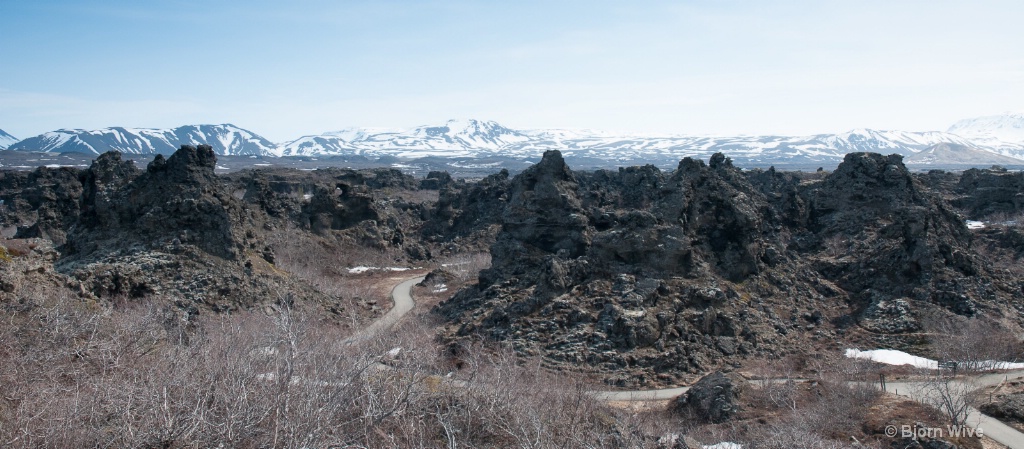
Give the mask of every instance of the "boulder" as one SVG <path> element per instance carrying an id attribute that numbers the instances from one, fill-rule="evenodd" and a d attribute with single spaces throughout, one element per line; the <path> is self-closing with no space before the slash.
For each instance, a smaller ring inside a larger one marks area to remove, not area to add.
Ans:
<path id="1" fill-rule="evenodd" d="M 740 410 L 739 399 L 746 386 L 745 380 L 737 374 L 717 371 L 703 377 L 690 387 L 688 391 L 674 399 L 670 405 L 671 410 L 689 416 L 712 423 L 721 423 L 732 419 Z"/>

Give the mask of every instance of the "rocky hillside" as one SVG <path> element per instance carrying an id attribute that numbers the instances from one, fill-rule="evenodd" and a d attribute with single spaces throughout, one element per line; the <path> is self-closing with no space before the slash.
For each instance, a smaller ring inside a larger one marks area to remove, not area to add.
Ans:
<path id="1" fill-rule="evenodd" d="M 510 343 L 522 353 L 543 355 L 553 366 L 584 367 L 619 385 L 673 384 L 694 379 L 694 375 L 750 357 L 772 357 L 836 347 L 836 342 L 913 346 L 925 312 L 1002 317 L 1019 323 L 1021 281 L 993 272 L 972 247 L 972 235 L 951 204 L 910 175 L 899 155 L 849 153 L 836 171 L 818 179 L 803 179 L 773 170 L 742 172 L 719 153 L 707 163 L 687 158 L 673 171 L 664 173 L 652 166 L 624 168 L 617 171 L 572 172 L 557 151 L 550 151 L 541 162 L 511 180 L 491 179 L 461 192 L 476 199 L 469 201 L 452 192 L 442 192 L 437 215 L 445 218 L 452 236 L 458 234 L 464 220 L 501 226 L 491 250 L 493 267 L 480 273 L 479 284 L 461 291 L 435 310 L 449 322 L 445 336 L 451 342 L 482 336 Z M 447 210 L 455 204 L 473 204 L 463 215 Z"/>
<path id="2" fill-rule="evenodd" d="M 369 317 L 372 306 L 360 313 L 359 291 L 326 285 L 355 265 L 440 265 L 436 257 L 490 252 L 491 264 L 473 283 L 433 309 L 444 321 L 439 335 L 457 355 L 462 342 L 477 338 L 504 342 L 524 354 L 541 355 L 551 367 L 584 368 L 617 385 L 684 384 L 712 369 L 791 354 L 838 353 L 844 346 L 893 347 L 920 351 L 929 317 L 982 317 L 1019 332 L 1024 278 L 1019 262 L 1023 254 L 1024 177 L 999 169 L 911 175 L 900 156 L 851 152 L 834 172 L 792 173 L 769 170 L 742 171 L 720 153 L 705 161 L 686 158 L 667 173 L 652 165 L 588 172 L 572 170 L 558 151 L 546 152 L 541 161 L 514 177 L 504 170 L 477 181 L 455 179 L 440 171 L 419 180 L 393 169 L 312 171 L 261 169 L 216 176 L 214 148 L 185 146 L 169 157 L 156 156 L 143 171 L 117 153 L 102 154 L 86 169 L 40 167 L 32 172 L 0 171 L 0 228 L 6 248 L 30 247 L 44 259 L 31 273 L 0 273 L 0 302 L 14 305 L 19 285 L 44 284 L 90 301 L 161 302 L 187 315 L 293 304 L 321 310 L 326 318 L 352 326 Z M 990 223 L 982 229 L 968 230 L 964 218 Z"/>
<path id="3" fill-rule="evenodd" d="M 401 260 L 429 257 L 429 250 L 403 238 L 402 229 L 416 228 L 427 207 L 395 198 L 380 199 L 380 193 L 417 192 L 418 181 L 395 170 L 328 170 L 311 174 L 294 170 L 263 170 L 240 172 L 228 177 L 214 175 L 216 156 L 210 146 L 184 146 L 168 158 L 158 154 L 143 171 L 113 152 L 100 155 L 87 170 L 40 168 L 31 172 L 0 171 L 0 225 L 6 238 L 49 240 L 56 249 L 52 267 L 79 296 L 93 299 L 170 301 L 189 313 L 249 309 L 284 301 L 322 309 L 351 325 L 351 297 L 342 297 L 315 287 L 298 273 L 289 273 L 276 253 L 287 250 L 294 266 L 321 265 L 332 261 L 343 265 L 348 260 L 333 256 L 366 247 L 371 254 L 393 253 Z"/>

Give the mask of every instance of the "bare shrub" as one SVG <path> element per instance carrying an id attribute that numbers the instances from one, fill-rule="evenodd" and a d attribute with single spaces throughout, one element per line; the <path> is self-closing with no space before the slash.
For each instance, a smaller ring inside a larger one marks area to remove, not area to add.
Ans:
<path id="1" fill-rule="evenodd" d="M 838 449 L 858 447 L 863 448 L 863 444 L 854 445 L 849 443 L 823 437 L 820 429 L 808 428 L 804 426 L 794 426 L 792 422 L 784 425 L 767 425 L 757 426 L 747 431 L 743 443 L 743 448 L 760 449 L 791 449 L 795 448 L 806 449 Z"/>
<path id="2" fill-rule="evenodd" d="M 822 243 L 828 255 L 834 258 L 839 258 L 845 256 L 849 251 L 850 243 L 842 236 L 837 234 L 825 239 Z"/>
<path id="3" fill-rule="evenodd" d="M 753 368 L 753 372 L 758 378 L 745 394 L 744 407 L 748 408 L 747 413 L 758 417 L 758 424 L 744 428 L 729 441 L 743 442 L 743 447 L 764 448 L 833 448 L 848 447 L 852 437 L 864 437 L 862 427 L 872 408 L 882 394 L 870 380 L 877 380 L 877 371 L 869 365 L 838 357 L 807 357 L 765 361 Z M 814 374 L 812 379 L 800 379 L 810 373 Z M 718 435 L 722 439 L 728 435 Z"/>
<path id="4" fill-rule="evenodd" d="M 925 403 L 933 406 L 938 409 L 946 416 L 951 426 L 967 426 L 967 419 L 971 411 L 971 405 L 978 396 L 978 388 L 968 379 L 955 379 L 950 377 L 936 376 L 927 382 L 924 388 Z"/>
<path id="5" fill-rule="evenodd" d="M 461 253 L 450 256 L 441 260 L 441 266 L 447 271 L 455 275 L 460 282 L 470 282 L 474 280 L 478 277 L 480 271 L 491 267 L 491 255 L 487 252 L 474 252 L 472 253 Z"/>
<path id="6" fill-rule="evenodd" d="M 489 348 L 477 343 L 464 349 L 464 367 L 459 377 L 459 388 L 451 390 L 450 402 L 438 411 L 438 419 L 444 420 L 446 427 L 463 436 L 458 441 L 470 446 L 527 447 L 616 447 L 639 445 L 638 436 L 627 432 L 612 432 L 616 419 L 613 412 L 590 395 L 588 384 L 565 376 L 552 374 L 542 368 L 540 359 L 521 359 L 510 348 Z"/>
<path id="7" fill-rule="evenodd" d="M 994 213 L 986 217 L 984 221 L 990 226 L 999 226 L 1019 228 L 1024 228 L 1024 211 L 1008 211 L 1004 212 L 1000 212 Z"/>
<path id="8" fill-rule="evenodd" d="M 1016 245 L 1008 245 L 993 240 L 985 241 L 983 240 L 973 246 L 975 251 L 984 258 L 985 262 L 989 269 L 999 271 L 1005 273 L 1014 278 L 1024 278 L 1024 264 L 1020 263 L 1022 254 Z M 1016 237 L 1020 235 L 1018 230 L 1005 231 L 1007 236 Z M 1024 227 L 1024 219 L 1021 220 L 1019 226 Z"/>
<path id="9" fill-rule="evenodd" d="M 964 317 L 939 310 L 933 310 L 922 320 L 923 326 L 928 333 L 932 351 L 939 360 L 956 362 L 957 369 L 972 372 L 997 368 L 992 362 L 1021 360 L 1022 348 L 1020 339 L 1003 325 L 980 317 L 970 318 Z"/>
<path id="10" fill-rule="evenodd" d="M 275 267 L 290 273 L 318 291 L 339 301 L 344 308 L 351 312 L 365 308 L 363 303 L 373 302 L 379 295 L 373 282 L 367 282 L 363 276 L 350 274 L 347 269 L 354 266 L 391 267 L 403 258 L 394 250 L 383 250 L 330 240 L 295 232 L 287 232 L 273 244 Z M 367 317 L 350 313 L 349 317 L 355 325 Z"/>
<path id="11" fill-rule="evenodd" d="M 32 307 L 14 311 L 0 331 L 0 393 L 0 445 L 7 447 L 338 447 L 640 447 L 651 442 L 645 429 L 662 429 L 631 417 L 623 417 L 588 395 L 586 383 L 544 370 L 539 360 L 518 358 L 509 350 L 475 346 L 466 350 L 465 369 L 451 376 L 439 369 L 438 350 L 430 324 L 407 320 L 396 333 L 347 342 L 338 326 L 323 322 L 282 300 L 275 313 L 243 313 L 195 318 L 187 325 L 180 325 L 181 315 L 170 308 L 149 304 L 112 307 L 85 303 L 73 297 L 41 298 Z"/>
<path id="12" fill-rule="evenodd" d="M 438 190 L 418 189 L 414 190 L 402 189 L 385 189 L 384 193 L 387 198 L 397 198 L 408 203 L 419 204 L 432 204 L 438 201 L 440 193 Z"/>

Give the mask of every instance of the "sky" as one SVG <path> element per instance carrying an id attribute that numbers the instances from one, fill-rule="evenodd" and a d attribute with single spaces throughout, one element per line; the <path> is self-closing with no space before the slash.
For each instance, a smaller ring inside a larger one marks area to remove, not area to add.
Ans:
<path id="1" fill-rule="evenodd" d="M 581 128 L 648 134 L 736 135 L 832 133 L 864 128 L 916 131 L 944 130 L 958 119 L 1024 110 L 1024 3 L 1018 0 L 696 1 L 356 1 L 40 1 L 0 0 L 0 128 L 21 139 L 59 128 L 94 129 L 113 126 L 163 128 L 202 123 L 233 123 L 277 142 L 350 127 L 405 127 L 440 124 L 453 117 L 492 120 L 512 128 Z"/>

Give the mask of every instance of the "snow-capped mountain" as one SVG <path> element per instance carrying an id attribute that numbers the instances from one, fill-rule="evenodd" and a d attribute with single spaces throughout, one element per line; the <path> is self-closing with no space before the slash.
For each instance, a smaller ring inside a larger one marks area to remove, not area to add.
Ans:
<path id="1" fill-rule="evenodd" d="M 0 128 L 0 150 L 6 149 L 18 141 L 19 140 L 4 131 Z"/>
<path id="2" fill-rule="evenodd" d="M 228 124 L 221 125 L 192 125 L 169 129 L 137 129 L 116 127 L 90 131 L 78 129 L 61 129 L 23 140 L 9 147 L 14 150 L 57 152 L 77 152 L 99 154 L 109 151 L 116 151 L 133 154 L 171 154 L 182 145 L 195 145 L 206 144 L 211 146 L 218 155 L 273 155 L 275 147 L 273 143 L 250 131 Z"/>
<path id="3" fill-rule="evenodd" d="M 140 129 L 108 128 L 94 131 L 58 130 L 11 144 L 10 149 L 35 151 L 100 153 L 112 150 L 135 154 L 170 153 L 183 144 L 209 144 L 220 155 L 304 156 L 359 155 L 367 157 L 493 159 L 536 162 L 546 150 L 559 150 L 575 164 L 592 167 L 606 167 L 649 163 L 668 168 L 673 167 L 684 157 L 705 159 L 720 151 L 744 167 L 765 167 L 772 165 L 835 165 L 849 152 L 899 153 L 907 157 L 908 163 L 933 164 L 983 164 L 1024 165 L 1024 114 L 1008 115 L 963 120 L 954 125 L 949 132 L 916 132 L 857 129 L 843 133 L 802 136 L 733 136 L 653 135 L 614 133 L 590 130 L 546 129 L 523 130 L 511 129 L 492 121 L 474 120 L 450 120 L 441 125 L 416 127 L 407 129 L 351 128 L 302 138 L 276 145 L 249 131 L 230 125 L 198 125 L 167 129 Z"/>
<path id="4" fill-rule="evenodd" d="M 1021 165 L 1024 161 L 997 153 L 954 143 L 947 143 L 943 142 L 932 146 L 906 158 L 905 163 L 915 165 L 963 165 L 980 166 L 1003 165 Z"/>
<path id="5" fill-rule="evenodd" d="M 846 153 L 865 151 L 900 154 L 910 156 L 942 143 L 955 145 L 953 151 L 962 148 L 984 151 L 963 137 L 943 132 L 913 132 L 860 129 L 843 133 L 794 137 L 788 136 L 701 136 L 681 135 L 649 136 L 633 134 L 618 134 L 589 130 L 544 129 L 540 130 L 514 130 L 490 121 L 469 120 L 459 121 L 452 120 L 441 126 L 423 126 L 407 130 L 360 128 L 353 128 L 316 136 L 308 136 L 282 145 L 278 150 L 278 155 L 320 155 L 353 154 L 410 158 L 434 156 L 449 157 L 508 157 L 526 160 L 537 160 L 546 150 L 559 149 L 566 157 L 613 163 L 648 162 L 663 165 L 672 165 L 684 157 L 706 158 L 716 152 L 722 152 L 747 165 L 782 163 L 828 163 L 841 161 Z"/>
<path id="6" fill-rule="evenodd" d="M 1001 154 L 1017 158 L 1024 158 L 1024 113 L 1009 113 L 1001 115 L 979 117 L 959 121 L 949 128 L 948 132 L 962 136 L 980 146 L 991 149 Z"/>
<path id="7" fill-rule="evenodd" d="M 493 152 L 529 141 L 530 137 L 493 122 L 470 119 L 466 120 L 450 120 L 441 126 L 421 126 L 409 130 L 372 128 L 350 128 L 317 136 L 307 136 L 281 145 L 277 153 L 284 156 L 303 155 L 363 154 L 381 155 L 385 154 L 400 157 L 446 156 L 450 157 L 473 156 L 480 152 Z"/>

